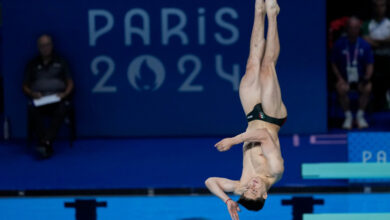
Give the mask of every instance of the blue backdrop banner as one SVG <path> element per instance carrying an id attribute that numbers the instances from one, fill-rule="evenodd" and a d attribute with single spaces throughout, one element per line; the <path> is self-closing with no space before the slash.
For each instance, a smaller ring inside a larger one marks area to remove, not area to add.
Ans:
<path id="1" fill-rule="evenodd" d="M 170 136 L 231 135 L 243 131 L 246 125 L 245 116 L 241 107 L 238 92 L 240 78 L 244 74 L 253 19 L 254 1 L 229 0 L 225 1 L 176 1 L 172 0 L 160 1 L 155 0 L 133 1 L 119 0 L 103 1 L 71 0 L 58 2 L 49 0 L 30 1 L 22 0 L 4 1 L 4 47 L 5 113 L 10 119 L 13 137 L 25 137 L 26 115 L 26 100 L 21 90 L 24 68 L 29 59 L 36 55 L 36 38 L 44 32 L 53 35 L 56 50 L 70 63 L 75 83 L 74 102 L 79 136 Z M 279 29 L 282 49 L 277 68 L 284 101 L 289 111 L 289 118 L 282 133 L 301 133 L 324 132 L 326 128 L 326 102 L 325 1 L 294 1 L 280 0 L 281 12 L 279 19 Z"/>
<path id="2" fill-rule="evenodd" d="M 353 132 L 348 134 L 348 157 L 350 162 L 369 163 L 387 163 L 388 161 L 387 156 L 390 155 L 390 132 Z M 353 179 L 349 182 L 390 182 L 389 179 Z"/>

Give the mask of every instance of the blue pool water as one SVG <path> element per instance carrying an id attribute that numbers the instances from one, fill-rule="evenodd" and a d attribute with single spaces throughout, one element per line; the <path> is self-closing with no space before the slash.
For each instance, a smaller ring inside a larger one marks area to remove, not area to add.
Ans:
<path id="1" fill-rule="evenodd" d="M 19 220 L 23 219 L 36 220 L 68 220 L 75 219 L 75 209 L 63 207 L 66 202 L 74 203 L 76 199 L 89 200 L 95 200 L 98 202 L 106 202 L 107 206 L 97 208 L 97 219 L 102 220 L 130 219 L 153 220 L 157 219 L 164 220 L 194 220 L 219 219 L 224 220 L 229 219 L 225 204 L 217 198 L 212 196 L 155 196 L 151 197 L 145 196 L 120 196 L 112 197 L 109 196 L 105 197 L 61 197 L 55 198 L 51 197 L 47 198 L 0 198 L 0 220 Z M 390 212 L 390 194 L 317 194 L 313 195 L 307 194 L 301 194 L 297 195 L 271 195 L 267 201 L 264 208 L 261 212 L 249 212 L 243 208 L 240 214 L 241 219 L 265 219 L 294 220 L 293 215 L 293 209 L 291 205 L 282 205 L 282 200 L 290 200 L 293 198 L 312 197 L 316 200 L 323 200 L 323 204 L 314 205 L 313 213 L 359 213 Z"/>

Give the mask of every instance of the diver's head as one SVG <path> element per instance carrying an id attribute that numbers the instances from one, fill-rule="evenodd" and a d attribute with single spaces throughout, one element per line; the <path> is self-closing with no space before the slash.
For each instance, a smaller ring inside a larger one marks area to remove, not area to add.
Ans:
<path id="1" fill-rule="evenodd" d="M 253 211 L 258 211 L 262 209 L 266 200 L 268 196 L 267 192 L 268 188 L 268 184 L 266 180 L 260 177 L 254 177 L 249 181 L 247 186 L 246 189 L 237 202 L 243 206 L 247 209 Z"/>

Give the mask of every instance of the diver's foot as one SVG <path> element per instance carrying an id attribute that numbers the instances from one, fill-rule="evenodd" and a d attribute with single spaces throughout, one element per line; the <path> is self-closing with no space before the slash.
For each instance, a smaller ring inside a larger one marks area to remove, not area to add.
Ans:
<path id="1" fill-rule="evenodd" d="M 265 3 L 264 0 L 256 0 L 255 6 L 256 12 L 261 14 L 265 15 L 266 11 Z"/>
<path id="2" fill-rule="evenodd" d="M 275 16 L 279 14 L 280 10 L 280 8 L 276 0 L 265 0 L 265 5 L 268 17 L 269 16 Z"/>

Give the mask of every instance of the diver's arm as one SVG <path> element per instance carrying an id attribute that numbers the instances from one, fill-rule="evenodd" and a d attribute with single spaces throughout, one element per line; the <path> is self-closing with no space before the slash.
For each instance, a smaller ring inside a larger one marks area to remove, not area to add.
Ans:
<path id="1" fill-rule="evenodd" d="M 213 177 L 209 177 L 205 182 L 205 184 L 209 190 L 211 192 L 218 197 L 225 203 L 227 203 L 225 202 L 231 198 L 225 193 L 228 192 L 234 192 L 238 184 L 238 181 L 235 181 L 224 178 Z"/>
<path id="2" fill-rule="evenodd" d="M 255 130 L 250 130 L 231 138 L 226 138 L 222 140 L 215 145 L 220 152 L 229 150 L 232 146 L 245 142 L 259 142 L 266 141 L 270 136 L 269 132 L 265 129 L 253 129 Z"/>
<path id="3" fill-rule="evenodd" d="M 213 177 L 206 179 L 205 183 L 207 187 L 211 192 L 222 200 L 226 205 L 229 213 L 232 219 L 237 220 L 239 219 L 237 211 L 240 211 L 240 209 L 237 203 L 238 202 L 233 201 L 225 192 L 234 192 L 236 189 L 239 183 L 239 181 L 235 181 L 223 178 Z"/>

